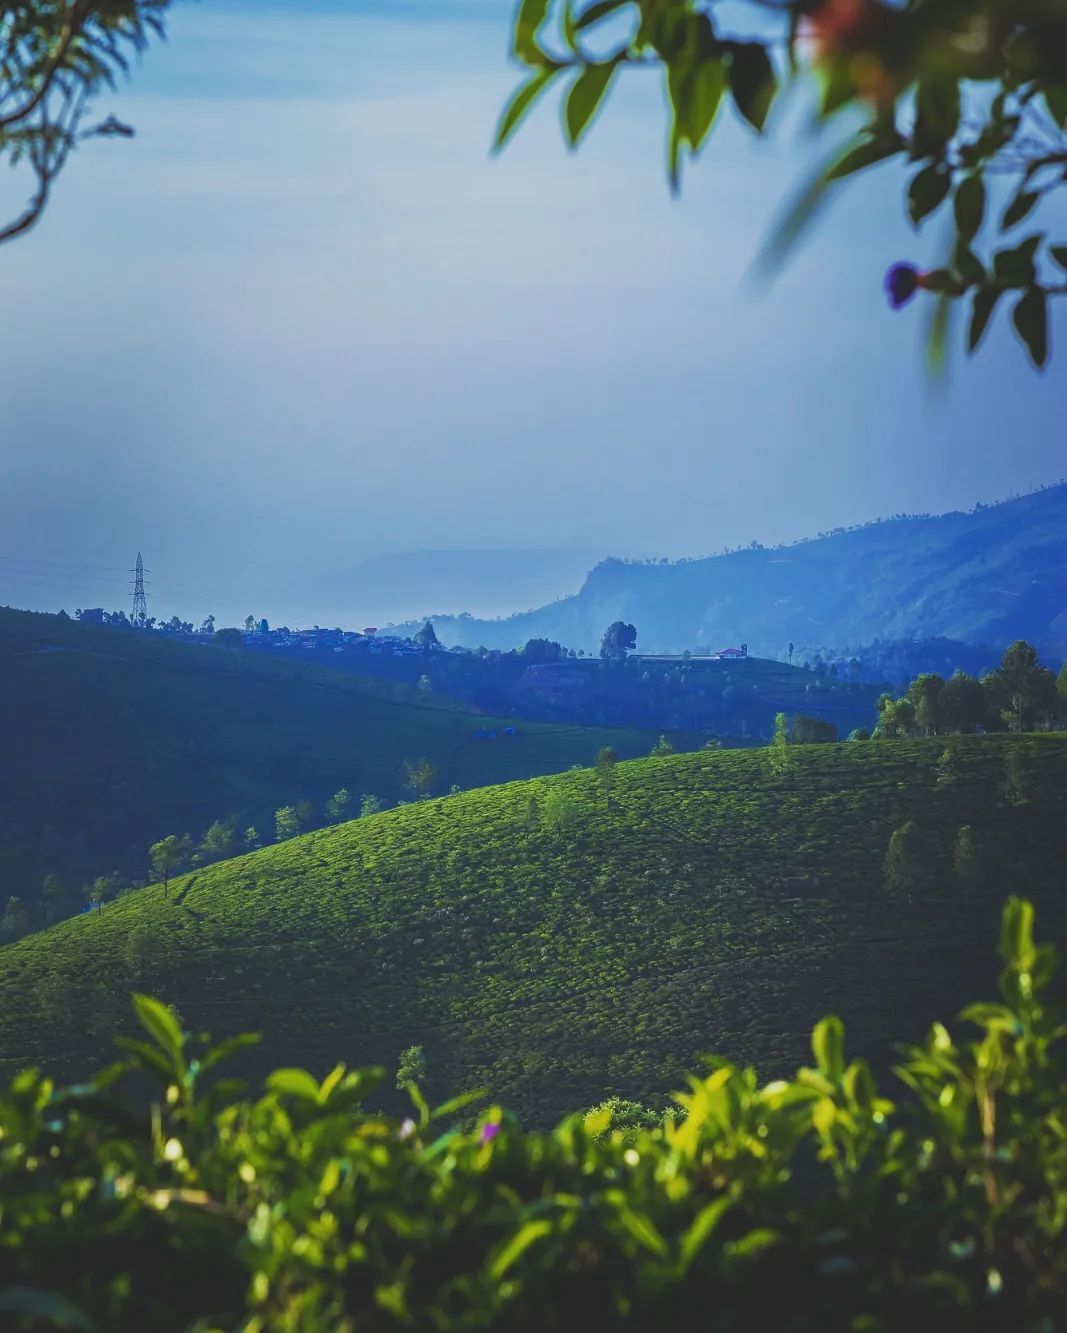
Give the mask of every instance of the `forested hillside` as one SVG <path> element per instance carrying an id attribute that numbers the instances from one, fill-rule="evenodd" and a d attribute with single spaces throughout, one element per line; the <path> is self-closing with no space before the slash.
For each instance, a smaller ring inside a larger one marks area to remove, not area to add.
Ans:
<path id="1" fill-rule="evenodd" d="M 968 513 L 891 519 L 780 548 L 755 547 L 723 555 L 668 564 L 604 561 L 592 571 L 578 594 L 526 613 L 495 621 L 460 617 L 434 618 L 442 642 L 509 649 L 539 636 L 589 650 L 597 647 L 605 626 L 618 619 L 637 626 L 639 648 L 645 652 L 725 647 L 745 641 L 753 654 L 783 658 L 791 641 L 801 651 L 830 647 L 841 652 L 878 641 L 945 637 L 969 644 L 997 645 L 1024 638 L 1057 659 L 1067 655 L 1067 485 L 1062 485 Z"/>
<path id="2" fill-rule="evenodd" d="M 338 1059 L 391 1066 L 412 1043 L 425 1047 L 430 1094 L 442 1097 L 478 1083 L 537 1122 L 616 1092 L 657 1102 L 708 1049 L 756 1064 L 767 1078 L 803 1060 L 812 1023 L 829 1010 L 840 1014 L 857 1044 L 887 1062 L 891 1042 L 921 1036 L 927 1022 L 987 990 L 998 907 L 1009 890 L 1023 891 L 1040 906 L 1046 937 L 1062 944 L 1067 921 L 1062 879 L 1067 847 L 1067 736 L 1047 735 L 893 740 L 672 756 L 491 788 L 421 803 L 299 838 L 144 890 L 0 951 L 0 1070 L 35 1063 L 75 1076 L 103 1054 L 110 1031 L 128 1021 L 130 989 L 152 992 L 177 1007 L 187 1027 L 223 1035 L 250 1029 L 266 1034 L 261 1060 L 327 1071 Z"/>
<path id="3" fill-rule="evenodd" d="M 435 793 L 589 765 L 600 747 L 610 744 L 623 756 L 647 754 L 657 734 L 525 723 L 506 736 L 503 721 L 475 715 L 446 698 L 405 686 L 292 662 L 256 657 L 216 644 L 179 644 L 148 634 L 80 624 L 54 617 L 0 609 L 0 893 L 33 907 L 45 875 L 57 875 L 65 910 L 72 910 L 85 880 L 115 872 L 129 880 L 149 877 L 148 846 L 167 835 L 191 833 L 195 841 L 213 821 L 231 819 L 239 843 L 250 825 L 264 843 L 273 839 L 275 809 L 309 801 L 308 825 L 325 822 L 324 803 L 341 788 L 350 790 L 356 810 L 364 793 L 390 804 L 411 794 L 405 787 L 405 761 L 427 759 L 434 770 L 427 789 Z M 497 740 L 478 740 L 475 732 L 496 730 Z"/>

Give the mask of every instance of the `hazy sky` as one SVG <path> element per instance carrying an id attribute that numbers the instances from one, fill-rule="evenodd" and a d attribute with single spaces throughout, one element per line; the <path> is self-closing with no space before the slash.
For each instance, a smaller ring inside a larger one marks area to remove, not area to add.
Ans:
<path id="1" fill-rule="evenodd" d="M 157 611 L 318 619 L 324 606 L 360 620 L 360 587 L 346 588 L 345 571 L 369 554 L 428 548 L 564 547 L 678 555 L 794 536 L 895 511 L 964 507 L 1063 473 L 1067 330 L 1060 311 L 1058 361 L 1039 381 L 1001 324 L 978 362 L 957 366 L 947 393 L 929 393 L 920 362 L 921 307 L 891 315 L 881 293 L 881 273 L 893 258 L 933 259 L 943 238 L 933 229 L 916 242 L 903 220 L 899 178 L 887 173 L 854 184 L 770 292 L 757 292 L 745 275 L 776 206 L 802 173 L 794 131 L 757 144 L 727 116 L 677 202 L 665 190 L 659 84 L 635 73 L 577 156 L 562 148 L 555 107 L 545 103 L 501 159 L 488 157 L 493 123 L 515 77 L 505 58 L 510 5 L 503 0 L 309 4 L 204 1 L 175 8 L 168 45 L 151 50 L 127 90 L 99 105 L 137 124 L 137 140 L 91 143 L 77 154 L 39 231 L 0 254 L 0 602 L 23 605 L 121 604 L 126 572 L 139 548 L 153 572 Z M 11 212 L 22 197 L 9 177 L 0 196 Z"/>

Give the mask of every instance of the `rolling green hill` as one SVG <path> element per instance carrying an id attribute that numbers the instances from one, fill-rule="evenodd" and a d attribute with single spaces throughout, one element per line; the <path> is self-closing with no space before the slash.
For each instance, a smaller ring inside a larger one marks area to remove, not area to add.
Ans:
<path id="1" fill-rule="evenodd" d="M 325 800 L 342 786 L 392 803 L 401 798 L 403 761 L 426 756 L 438 766 L 437 790 L 478 786 L 590 764 L 598 748 L 609 743 L 623 756 L 647 755 L 656 733 L 523 723 L 515 736 L 479 742 L 475 730 L 503 728 L 499 719 L 480 717 L 453 701 L 405 686 L 281 660 L 265 659 L 214 644 L 172 642 L 160 636 L 80 624 L 57 617 L 0 609 L 0 893 L 32 904 L 45 873 L 55 873 L 74 891 L 87 879 L 113 871 L 138 879 L 148 874 L 147 847 L 170 832 L 199 834 L 212 821 L 229 815 L 271 837 L 274 809 L 306 797 L 320 817 Z"/>
<path id="2" fill-rule="evenodd" d="M 190 875 L 172 884 L 169 900 L 156 885 L 0 951 L 0 1073 L 32 1061 L 75 1076 L 98 1057 L 133 988 L 150 990 L 177 1006 L 186 1024 L 222 1035 L 252 1029 L 265 1033 L 263 1064 L 394 1063 L 402 1047 L 424 1044 L 434 1095 L 480 1082 L 537 1121 L 616 1092 L 651 1099 L 668 1092 L 701 1052 L 716 1049 L 772 1075 L 803 1059 L 814 1019 L 837 1010 L 857 1044 L 888 1058 L 888 1041 L 919 1037 L 929 1019 L 993 988 L 992 951 L 999 902 L 1013 889 L 1036 900 L 1047 936 L 1062 945 L 1067 921 L 1062 875 L 1067 844 L 1067 736 L 1043 735 L 878 742 L 790 748 L 784 773 L 774 773 L 769 750 L 703 753 L 620 765 L 609 804 L 589 771 L 459 794 L 315 833 Z M 919 823 L 928 851 L 912 901 L 884 890 L 881 871 L 891 831 L 909 818 Z M 979 881 L 963 882 L 952 873 L 952 844 L 965 823 L 974 829 Z M 818 874 L 820 897 L 798 897 L 776 880 Z"/>

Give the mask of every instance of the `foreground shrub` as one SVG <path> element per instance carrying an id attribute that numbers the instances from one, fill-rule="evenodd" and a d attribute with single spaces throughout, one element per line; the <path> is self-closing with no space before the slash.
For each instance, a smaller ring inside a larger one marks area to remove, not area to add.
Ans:
<path id="1" fill-rule="evenodd" d="M 134 1001 L 148 1040 L 122 1040 L 124 1058 L 89 1085 L 60 1089 L 31 1070 L 18 1075 L 0 1102 L 0 1326 L 26 1329 L 171 1330 L 650 1329 L 673 1317 L 715 1330 L 1054 1330 L 1067 1317 L 1067 1092 L 1059 1022 L 1046 998 L 1055 963 L 1052 949 L 1033 945 L 1031 905 L 1011 899 L 1003 915 L 1001 1003 L 971 1006 L 961 1018 L 978 1029 L 975 1041 L 956 1041 L 941 1024 L 902 1060 L 900 1107 L 879 1093 L 865 1061 L 845 1062 L 841 1023 L 826 1018 L 813 1033 L 814 1064 L 791 1080 L 760 1085 L 754 1072 L 713 1058 L 677 1097 L 679 1112 L 655 1129 L 611 1129 L 611 1104 L 545 1132 L 526 1132 L 496 1106 L 470 1120 L 472 1097 L 431 1110 L 413 1087 L 414 1116 L 401 1122 L 364 1109 L 382 1071 L 334 1069 L 321 1083 L 299 1068 L 277 1070 L 254 1100 L 215 1070 L 254 1038 L 240 1037 L 203 1052 L 186 1038 L 172 1012 L 145 996 Z M 119 1083 L 132 1074 L 156 1089 L 147 1110 L 117 1096 Z"/>

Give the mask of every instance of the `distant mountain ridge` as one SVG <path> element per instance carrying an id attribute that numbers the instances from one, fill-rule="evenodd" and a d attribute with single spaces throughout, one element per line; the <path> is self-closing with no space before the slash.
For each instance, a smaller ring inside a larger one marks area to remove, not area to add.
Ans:
<path id="1" fill-rule="evenodd" d="M 578 593 L 538 609 L 494 621 L 454 615 L 433 621 L 440 640 L 450 645 L 509 649 L 541 636 L 574 648 L 595 649 L 607 624 L 620 619 L 637 625 L 639 650 L 677 652 L 700 647 L 716 649 L 745 642 L 753 654 L 783 657 L 792 642 L 799 653 L 829 646 L 841 650 L 875 641 L 941 637 L 966 643 L 1000 645 L 1024 637 L 1055 658 L 1067 654 L 1067 484 L 1061 484 L 968 512 L 889 519 L 776 548 L 753 547 L 712 557 L 663 564 L 604 560 L 590 572 Z"/>
<path id="2" fill-rule="evenodd" d="M 606 547 L 571 548 L 544 547 L 527 549 L 449 549 L 402 551 L 370 556 L 352 565 L 337 560 L 317 575 L 310 603 L 305 569 L 291 570 L 275 579 L 274 591 L 286 617 L 299 624 L 314 622 L 324 625 L 383 625 L 388 621 L 412 621 L 432 611 L 443 613 L 469 612 L 484 617 L 499 616 L 543 604 L 580 588 L 590 569 L 606 555 Z"/>

